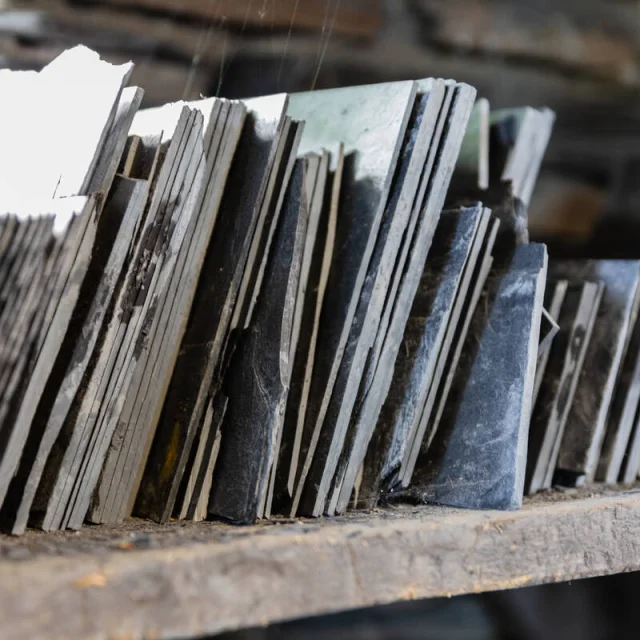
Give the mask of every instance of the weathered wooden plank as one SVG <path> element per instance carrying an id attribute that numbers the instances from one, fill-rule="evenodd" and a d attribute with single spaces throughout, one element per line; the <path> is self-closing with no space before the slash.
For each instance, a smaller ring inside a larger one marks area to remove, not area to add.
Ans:
<path id="1" fill-rule="evenodd" d="M 194 25 L 177 21 L 174 16 L 130 12 L 98 5 L 81 6 L 64 1 L 38 0 L 10 0 L 11 8 L 0 14 L 0 35 L 18 37 L 30 41 L 53 42 L 69 46 L 80 42 L 103 53 L 112 52 L 151 56 L 166 53 L 185 62 L 193 59 L 196 43 L 200 61 L 203 65 L 218 64 L 223 57 L 224 39 L 212 26 Z M 39 49 L 46 49 L 46 45 L 40 44 Z"/>
<path id="2" fill-rule="evenodd" d="M 147 638 L 190 638 L 283 620 L 405 600 L 514 588 L 548 582 L 559 582 L 640 569 L 640 495 L 634 493 L 593 496 L 552 502 L 547 499 L 530 500 L 519 513 L 473 512 L 435 507 L 399 507 L 369 515 L 359 513 L 325 522 L 300 522 L 240 529 L 216 523 L 156 527 L 135 522 L 116 529 L 91 528 L 74 535 L 47 536 L 33 533 L 21 540 L 0 538 L 0 631 L 4 640 L 35 638 L 95 639 L 108 637 Z"/>
<path id="3" fill-rule="evenodd" d="M 452 0 L 445 2 L 434 0 L 419 0 L 415 4 L 416 12 L 431 26 L 424 37 L 429 41 L 451 48 L 460 48 L 508 58 L 512 57 L 607 78 L 614 77 L 619 81 L 631 84 L 638 81 L 635 8 L 631 3 L 610 4 L 595 0 L 579 2 L 554 2 L 552 7 L 533 0 L 526 1 L 500 0 Z"/>

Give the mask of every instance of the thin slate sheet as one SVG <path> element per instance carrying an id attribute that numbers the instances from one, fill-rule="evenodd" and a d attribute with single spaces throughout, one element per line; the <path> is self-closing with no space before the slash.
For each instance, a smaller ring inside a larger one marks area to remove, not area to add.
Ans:
<path id="1" fill-rule="evenodd" d="M 219 458 L 216 464 L 209 507 L 210 513 L 236 522 L 251 523 L 264 512 L 269 476 L 275 459 L 278 434 L 282 427 L 291 374 L 291 347 L 296 298 L 301 270 L 309 209 L 305 187 L 305 159 L 299 159 L 296 164 L 285 202 L 284 209 L 267 263 L 263 285 L 250 326 L 245 330 L 225 381 L 225 391 L 229 399 L 226 417 L 222 427 L 222 439 Z"/>
<path id="2" fill-rule="evenodd" d="M 171 285 L 187 231 L 194 213 L 195 196 L 199 193 L 204 176 L 204 167 L 202 162 L 203 148 L 204 116 L 195 109 L 190 111 L 175 176 L 170 184 L 166 201 L 153 199 L 151 204 L 158 203 L 159 211 L 163 211 L 163 233 L 159 234 L 154 249 L 155 264 L 149 280 L 144 287 L 144 301 L 136 328 L 137 333 L 126 356 L 124 368 L 131 373 L 116 403 L 117 409 L 111 416 L 117 423 L 95 494 L 91 517 L 94 522 L 109 523 L 119 522 L 131 513 L 128 507 L 131 485 L 135 483 L 148 429 L 143 418 L 138 425 L 138 417 L 141 406 L 139 398 L 143 397 L 150 381 L 149 370 L 155 362 L 161 336 L 166 322 L 166 304 L 171 292 Z M 156 390 L 160 390 L 164 384 L 160 375 Z"/>
<path id="3" fill-rule="evenodd" d="M 333 249 L 337 209 L 337 202 L 333 202 L 332 191 L 339 188 L 339 178 L 329 173 L 330 154 L 326 152 L 321 155 L 312 154 L 308 161 L 306 188 L 309 204 L 309 216 L 297 304 L 298 317 L 297 343 L 292 346 L 292 368 L 290 392 L 288 396 L 277 461 L 274 467 L 272 505 L 274 512 L 287 513 L 290 508 L 300 452 L 303 424 L 315 354 L 320 316 Z"/>
<path id="4" fill-rule="evenodd" d="M 545 293 L 545 309 L 548 308 L 549 317 L 554 321 L 558 330 L 553 332 L 553 339 L 561 329 L 558 324 L 560 313 L 569 283 L 565 279 L 554 283 L 549 283 Z M 533 400 L 534 407 L 535 406 L 540 388 L 544 379 L 546 370 L 550 355 L 550 349 L 554 339 L 551 340 L 546 348 L 543 348 L 544 338 L 540 341 Z"/>
<path id="5" fill-rule="evenodd" d="M 433 446 L 429 464 L 416 470 L 412 494 L 422 500 L 463 508 L 511 510 L 521 507 L 525 479 L 527 440 L 543 299 L 546 280 L 547 256 L 544 244 L 518 245 L 505 268 L 490 276 L 486 304 L 481 303 L 475 313 L 454 391 Z"/>
<path id="6" fill-rule="evenodd" d="M 551 486 L 568 414 L 572 405 L 577 384 L 583 365 L 602 295 L 602 287 L 600 283 L 588 282 L 580 285 L 569 285 L 559 318 L 560 332 L 553 343 L 546 372 L 538 396 L 532 420 L 529 441 L 529 456 L 527 468 L 527 484 L 529 494 Z"/>
<path id="7" fill-rule="evenodd" d="M 112 370 L 115 354 L 119 346 L 122 326 L 121 322 L 129 317 L 133 283 L 141 273 L 138 252 L 143 252 L 146 247 L 141 246 L 141 239 L 148 236 L 153 220 L 146 217 L 151 182 L 159 167 L 160 135 L 147 138 L 141 142 L 139 165 L 132 174 L 130 186 L 134 188 L 128 206 L 141 212 L 138 224 L 129 239 L 125 267 L 118 281 L 96 350 L 85 377 L 69 411 L 59 437 L 55 444 L 37 492 L 32 519 L 45 530 L 56 530 L 67 526 L 72 511 L 78 503 L 75 498 L 81 487 L 91 494 L 99 471 L 92 476 L 88 473 L 95 450 L 94 446 L 100 429 L 98 420 L 99 404 L 107 391 L 106 384 Z M 77 516 L 78 527 L 82 525 L 88 505 L 88 496 Z M 126 186 L 118 196 L 126 197 Z"/>
<path id="8" fill-rule="evenodd" d="M 69 208 L 75 214 L 65 234 L 63 245 L 63 262 L 57 275 L 55 289 L 58 293 L 51 298 L 47 314 L 51 309 L 50 322 L 43 325 L 44 336 L 25 391 L 16 410 L 15 420 L 10 416 L 0 431 L 0 449 L 2 456 L 0 463 L 0 503 L 4 502 L 11 482 L 19 466 L 22 453 L 31 433 L 38 406 L 43 396 L 50 376 L 54 373 L 59 357 L 64 358 L 63 347 L 65 337 L 69 331 L 79 298 L 82 284 L 88 271 L 97 231 L 98 220 L 96 199 L 81 197 L 60 201 L 60 207 Z M 57 205 L 55 200 L 51 205 L 53 211 Z"/>
<path id="9" fill-rule="evenodd" d="M 426 441 L 419 442 L 417 438 L 411 456 L 401 469 L 396 484 L 405 488 L 410 485 L 416 465 L 423 466 L 423 460 L 428 460 L 430 444 L 437 433 L 448 402 L 449 396 L 454 383 L 458 367 L 475 312 L 480 301 L 494 262 L 493 254 L 496 238 L 501 224 L 496 218 L 489 221 L 487 233 L 482 241 L 477 261 L 470 276 L 468 291 L 465 298 L 461 302 L 460 320 L 454 332 L 451 351 L 448 355 L 440 384 L 437 390 L 434 406 L 435 411 L 430 423 L 431 438 Z M 485 214 L 490 213 L 485 208 Z"/>
<path id="10" fill-rule="evenodd" d="M 605 434 L 606 422 L 628 339 L 640 280 L 640 264 L 636 261 L 553 261 L 549 273 L 553 279 L 562 278 L 574 282 L 589 280 L 602 282 L 605 287 L 582 370 L 568 417 L 557 463 L 558 469 L 570 472 L 576 476 L 584 476 L 588 483 L 594 480 Z"/>
<path id="11" fill-rule="evenodd" d="M 99 221 L 91 263 L 80 293 L 81 307 L 74 313 L 65 361 L 56 365 L 58 371 L 65 370 L 62 379 L 55 376 L 51 378 L 38 408 L 32 427 L 32 433 L 38 436 L 27 443 L 17 475 L 13 479 L 7 501 L 4 506 L 4 521 L 8 518 L 12 521 L 13 534 L 24 533 L 32 504 L 51 451 L 63 427 L 91 359 L 127 256 L 129 243 L 140 218 L 146 192 L 145 186 L 133 181 L 117 183 L 114 196 L 107 204 Z"/>
<path id="12" fill-rule="evenodd" d="M 151 190 L 146 207 L 144 222 L 139 228 L 132 247 L 133 253 L 123 287 L 116 302 L 116 311 L 110 320 L 98 363 L 76 414 L 77 426 L 83 433 L 82 448 L 86 447 L 84 455 L 72 461 L 74 482 L 72 487 L 65 487 L 66 509 L 61 526 L 80 529 L 85 519 L 93 491 L 98 481 L 138 362 L 150 338 L 148 322 L 152 321 L 158 294 L 156 286 L 165 248 L 171 239 L 169 230 L 180 210 L 173 205 L 182 188 L 186 171 L 182 156 L 198 134 L 195 124 L 200 128 L 203 119 L 190 108 L 169 109 L 162 121 L 165 142 L 161 142 L 156 129 L 149 143 L 150 180 Z"/>
<path id="13" fill-rule="evenodd" d="M 425 402 L 458 289 L 482 214 L 482 207 L 443 212 L 433 240 L 432 246 L 405 330 L 403 341 L 396 360 L 391 386 L 380 415 L 365 461 L 364 475 L 360 490 L 361 499 L 366 495 L 374 495 L 379 492 L 380 486 L 399 465 L 414 421 L 418 420 Z"/>
<path id="14" fill-rule="evenodd" d="M 403 82 L 292 95 L 288 111 L 290 116 L 306 121 L 305 133 L 300 146 L 300 153 L 330 151 L 335 159 L 339 146 L 343 142 L 346 157 L 336 235 L 336 246 L 327 286 L 318 337 L 317 357 L 315 362 L 304 429 L 308 433 L 309 451 L 304 464 L 308 467 L 314 455 L 358 303 L 388 198 L 398 158 L 414 103 L 417 89 L 414 82 Z M 300 478 L 300 488 L 305 484 L 306 473 L 303 468 Z M 370 105 L 365 112 L 362 105 Z M 319 512 L 324 507 L 318 503 Z"/>
<path id="15" fill-rule="evenodd" d="M 388 487 L 399 485 L 404 487 L 408 485 L 421 451 L 427 451 L 437 431 L 439 424 L 435 412 L 436 404 L 443 382 L 443 377 L 458 327 L 463 317 L 462 313 L 467 302 L 469 288 L 473 282 L 472 278 L 476 273 L 477 262 L 484 242 L 490 220 L 490 213 L 486 210 L 482 210 L 479 222 L 456 295 L 450 317 L 445 329 L 440 352 L 436 354 L 437 359 L 426 398 L 417 416 L 400 460 L 400 465 L 394 474 L 390 474 L 387 480 Z"/>
<path id="16" fill-rule="evenodd" d="M 393 275 L 393 271 L 410 218 L 421 175 L 426 162 L 443 94 L 435 92 L 418 97 L 406 135 L 389 199 L 382 221 L 357 308 L 326 414 L 320 445 L 315 454 L 316 458 L 303 497 L 303 509 L 309 509 L 309 503 L 317 487 L 313 516 L 332 510 L 326 503 L 330 498 L 330 484 L 337 472 L 340 455 L 347 443 L 350 420 L 371 348 L 375 339 Z"/>
<path id="17" fill-rule="evenodd" d="M 615 389 L 606 427 L 606 433 L 599 459 L 596 480 L 610 484 L 617 483 L 624 465 L 624 481 L 632 482 L 636 475 L 631 475 L 629 480 L 626 480 L 626 469 L 631 461 L 625 454 L 634 448 L 632 433 L 640 400 L 640 323 L 638 323 L 640 302 L 640 286 L 636 292 L 636 299 L 633 305 L 623 361 Z M 636 464 L 640 464 L 639 458 Z"/>
<path id="18" fill-rule="evenodd" d="M 640 417 L 637 407 L 632 423 L 632 428 L 627 447 L 622 464 L 622 466 L 618 480 L 625 483 L 635 483 L 639 476 L 640 472 Z"/>
<path id="19" fill-rule="evenodd" d="M 192 307 L 200 273 L 216 224 L 223 192 L 229 173 L 231 164 L 242 130 L 246 114 L 244 107 L 240 104 L 217 100 L 208 100 L 191 103 L 191 107 L 201 112 L 208 124 L 204 134 L 202 155 L 194 158 L 201 172 L 201 181 L 195 184 L 190 195 L 193 213 L 169 283 L 163 304 L 164 318 L 160 326 L 163 331 L 155 339 L 156 349 L 147 372 L 148 385 L 145 393 L 137 399 L 138 413 L 135 419 L 136 431 L 141 434 L 147 432 L 140 439 L 139 463 L 131 466 L 144 466 L 157 425 Z M 141 471 L 138 467 L 134 481 L 129 484 L 126 513 L 131 511 L 130 506 L 137 492 Z M 166 475 L 156 473 L 151 482 L 152 493 Z M 143 492 L 149 488 L 149 477 L 145 476 L 147 482 L 143 482 Z M 163 507 L 158 507 L 160 514 Z M 151 513 L 144 513 L 148 518 Z"/>
<path id="20" fill-rule="evenodd" d="M 371 380 L 370 385 L 362 388 L 356 406 L 357 412 L 353 414 L 347 440 L 336 475 L 328 513 L 342 512 L 347 508 L 357 476 L 365 458 L 367 448 L 379 416 L 383 400 L 387 394 L 391 381 L 393 366 L 397 357 L 412 302 L 415 296 L 423 270 L 458 155 L 475 96 L 475 90 L 467 85 L 449 83 L 451 94 L 450 116 L 446 121 L 441 140 L 432 140 L 432 146 L 439 144 L 433 158 L 433 176 L 414 236 L 411 240 L 408 262 L 402 266 L 402 276 L 397 297 L 393 306 L 389 325 L 386 330 L 374 371 L 369 374 L 365 369 L 365 380 Z M 429 85 L 418 82 L 422 91 Z"/>
<path id="21" fill-rule="evenodd" d="M 287 141 L 285 110 L 288 97 L 280 95 L 246 101 L 247 116 L 220 205 L 216 226 L 202 266 L 189 320 L 161 413 L 152 450 L 152 459 L 148 477 L 152 477 L 153 485 L 145 484 L 146 505 L 140 502 L 139 506 L 144 514 L 164 521 L 169 520 L 194 440 L 200 431 L 213 386 L 218 386 L 224 369 L 223 357 L 242 280 L 250 253 L 258 221 L 271 205 L 276 180 Z M 171 465 L 166 475 L 160 475 L 154 470 L 166 463 Z"/>

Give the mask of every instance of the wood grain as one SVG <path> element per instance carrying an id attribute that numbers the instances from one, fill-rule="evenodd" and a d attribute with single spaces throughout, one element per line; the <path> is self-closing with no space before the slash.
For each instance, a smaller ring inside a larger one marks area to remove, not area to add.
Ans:
<path id="1" fill-rule="evenodd" d="M 434 507 L 399 507 L 369 515 L 358 513 L 335 520 L 266 524 L 244 529 L 213 523 L 156 526 L 135 522 L 113 529 L 89 528 L 76 535 L 31 533 L 21 539 L 0 538 L 0 635 L 6 640 L 18 638 L 186 638 L 283 620 L 396 601 L 506 589 L 548 582 L 558 582 L 640 569 L 640 494 L 610 494 L 551 502 L 548 496 L 530 501 L 517 513 L 473 512 Z"/>

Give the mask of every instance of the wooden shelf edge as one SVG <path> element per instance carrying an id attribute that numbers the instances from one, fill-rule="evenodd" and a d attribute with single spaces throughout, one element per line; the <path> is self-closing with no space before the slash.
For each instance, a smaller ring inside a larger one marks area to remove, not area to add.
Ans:
<path id="1" fill-rule="evenodd" d="M 0 539 L 0 636 L 4 638 L 187 638 L 296 618 L 398 601 L 490 591 L 640 570 L 640 492 L 630 492 L 550 502 L 546 499 L 533 500 L 517 513 L 473 512 L 433 507 L 400 507 L 367 515 L 357 514 L 329 521 L 309 521 L 240 528 L 212 523 L 161 528 L 138 522 L 110 530 L 92 528 L 77 534 L 51 535 L 32 533 L 21 539 Z"/>

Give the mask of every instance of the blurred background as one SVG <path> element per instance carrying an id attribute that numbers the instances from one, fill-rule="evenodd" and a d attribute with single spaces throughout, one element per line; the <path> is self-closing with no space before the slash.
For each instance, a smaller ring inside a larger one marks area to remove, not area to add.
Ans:
<path id="1" fill-rule="evenodd" d="M 494 109 L 515 106 L 551 107 L 559 116 L 530 213 L 532 238 L 547 241 L 552 255 L 587 255 L 595 257 L 640 257 L 633 234 L 640 188 L 635 177 L 640 164 L 640 2 L 631 0 L 0 0 L 0 66 L 37 70 L 65 48 L 82 41 L 114 63 L 132 59 L 138 64 L 133 82 L 145 87 L 147 105 L 211 95 L 242 97 L 429 76 L 450 77 L 473 84 Z"/>
<path id="2" fill-rule="evenodd" d="M 235 98 L 431 76 L 453 78 L 473 84 L 494 109 L 520 106 L 551 107 L 558 117 L 529 214 L 532 239 L 548 242 L 551 256 L 640 257 L 640 0 L 45 0 L 0 0 L 0 68 L 39 69 L 72 44 L 85 43 L 116 64 L 131 59 L 137 64 L 132 82 L 146 89 L 146 106 L 213 95 Z M 246 640 L 341 638 L 358 640 L 477 639 L 561 639 L 601 640 L 638 637 L 640 611 L 633 597 L 640 586 L 637 574 L 450 600 L 406 604 L 298 622 L 227 636 Z"/>

